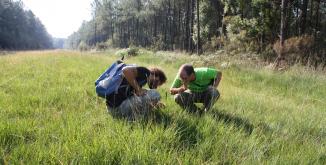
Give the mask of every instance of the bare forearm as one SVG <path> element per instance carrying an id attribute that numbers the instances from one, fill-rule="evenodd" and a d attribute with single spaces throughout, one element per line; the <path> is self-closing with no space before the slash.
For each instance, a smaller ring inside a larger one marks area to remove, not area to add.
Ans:
<path id="1" fill-rule="evenodd" d="M 174 95 L 178 93 L 179 88 L 171 88 L 170 90 L 170 94 Z"/>
<path id="2" fill-rule="evenodd" d="M 184 87 L 182 86 L 183 87 L 175 88 L 171 88 L 170 90 L 170 94 L 174 95 L 182 92 L 185 91 Z"/>
<path id="3" fill-rule="evenodd" d="M 136 80 L 137 70 L 135 68 L 129 67 L 130 68 L 125 68 L 123 69 L 123 73 L 125 78 L 131 87 L 132 86 L 134 88 L 135 92 L 138 92 L 141 88 L 137 82 Z"/>
<path id="4" fill-rule="evenodd" d="M 141 89 L 141 88 L 135 79 L 132 79 L 128 80 L 127 78 L 127 80 L 130 85 L 131 86 L 132 86 L 136 93 L 137 92 Z"/>

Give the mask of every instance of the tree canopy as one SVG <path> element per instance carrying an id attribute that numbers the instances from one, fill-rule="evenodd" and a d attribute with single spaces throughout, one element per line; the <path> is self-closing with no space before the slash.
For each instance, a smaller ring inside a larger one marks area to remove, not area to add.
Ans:
<path id="1" fill-rule="evenodd" d="M 34 15 L 32 11 L 24 9 L 24 5 L 21 1 L 5 0 L 0 0 L 0 49 L 13 49 L 17 50 L 38 49 L 43 49 L 52 48 L 52 37 L 49 35 L 41 21 Z"/>
<path id="2" fill-rule="evenodd" d="M 92 20 L 83 23 L 79 30 L 70 36 L 66 42 L 66 46 L 72 48 L 78 48 L 79 44 L 87 45 L 91 47 L 104 42 L 116 47 L 121 47 L 138 46 L 163 50 L 185 50 L 189 52 L 195 52 L 197 46 L 203 51 L 221 49 L 242 49 L 259 52 L 258 53 L 270 51 L 280 38 L 281 20 L 281 0 L 275 0 L 271 1 L 267 0 L 94 0 L 92 4 Z M 284 25 L 282 34 L 284 39 L 296 37 L 308 38 L 312 36 L 314 43 L 314 49 L 310 48 L 309 54 L 318 54 L 318 58 L 325 59 L 326 31 L 326 2 L 319 0 L 286 0 L 284 8 Z"/>

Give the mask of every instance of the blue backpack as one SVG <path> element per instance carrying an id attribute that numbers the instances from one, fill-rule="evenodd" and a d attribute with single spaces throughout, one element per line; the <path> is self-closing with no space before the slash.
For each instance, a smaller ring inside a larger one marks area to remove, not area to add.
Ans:
<path id="1" fill-rule="evenodd" d="M 96 92 L 99 97 L 106 98 L 106 96 L 113 93 L 113 92 L 117 92 L 123 79 L 122 70 L 125 66 L 132 66 L 134 65 L 129 65 L 122 63 L 118 63 L 116 62 L 109 67 L 95 82 L 96 90 Z"/>

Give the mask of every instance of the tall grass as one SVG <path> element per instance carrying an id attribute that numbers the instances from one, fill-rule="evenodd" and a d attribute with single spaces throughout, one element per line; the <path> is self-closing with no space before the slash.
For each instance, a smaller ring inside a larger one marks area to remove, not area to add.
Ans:
<path id="1" fill-rule="evenodd" d="M 146 66 L 158 66 L 164 69 L 168 77 L 168 82 L 159 90 L 162 96 L 162 101 L 168 106 L 150 117 L 137 120 L 133 122 L 122 119 L 114 118 L 107 113 L 104 100 L 97 97 L 94 90 L 94 81 L 109 65 L 119 57 L 110 53 L 84 53 L 64 51 L 45 51 L 41 52 L 20 52 L 14 55 L 0 56 L 0 164 L 220 164 L 326 164 L 326 158 L 326 90 L 325 75 L 308 72 L 299 72 L 295 70 L 280 73 L 262 69 L 258 70 L 246 67 L 232 66 L 223 70 L 223 78 L 219 89 L 222 95 L 212 110 L 202 116 L 187 113 L 180 109 L 173 101 L 173 97 L 166 93 L 174 78 L 180 64 L 197 60 L 181 55 L 166 55 L 160 52 L 154 55 L 150 52 L 144 52 L 139 56 L 125 59 L 126 63 L 135 63 Z M 217 61 L 215 66 L 219 66 L 221 61 Z"/>

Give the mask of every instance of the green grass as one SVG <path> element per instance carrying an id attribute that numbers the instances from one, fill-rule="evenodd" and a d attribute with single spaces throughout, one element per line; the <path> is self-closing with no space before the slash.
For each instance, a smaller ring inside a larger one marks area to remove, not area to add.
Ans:
<path id="1" fill-rule="evenodd" d="M 183 55 L 173 54 L 143 52 L 140 56 L 126 59 L 126 63 L 135 63 L 146 66 L 159 66 L 165 70 L 169 81 L 159 90 L 162 96 L 162 101 L 168 106 L 147 119 L 140 119 L 133 122 L 122 119 L 114 118 L 107 113 L 104 100 L 97 97 L 94 90 L 94 82 L 101 73 L 119 57 L 110 53 L 86 53 L 63 51 L 45 51 L 43 52 L 23 52 L 0 57 L 0 164 L 160 164 L 318 164 L 326 164 L 326 75 L 309 72 L 304 72 L 293 69 L 282 73 L 261 69 L 256 69 L 235 65 L 223 70 L 223 78 L 219 89 L 222 95 L 212 110 L 203 116 L 186 113 L 175 104 L 171 95 L 165 95 L 181 63 L 188 62 L 196 63 L 199 58 L 193 57 L 189 58 Z M 211 62 L 211 65 L 219 66 L 222 61 Z"/>

